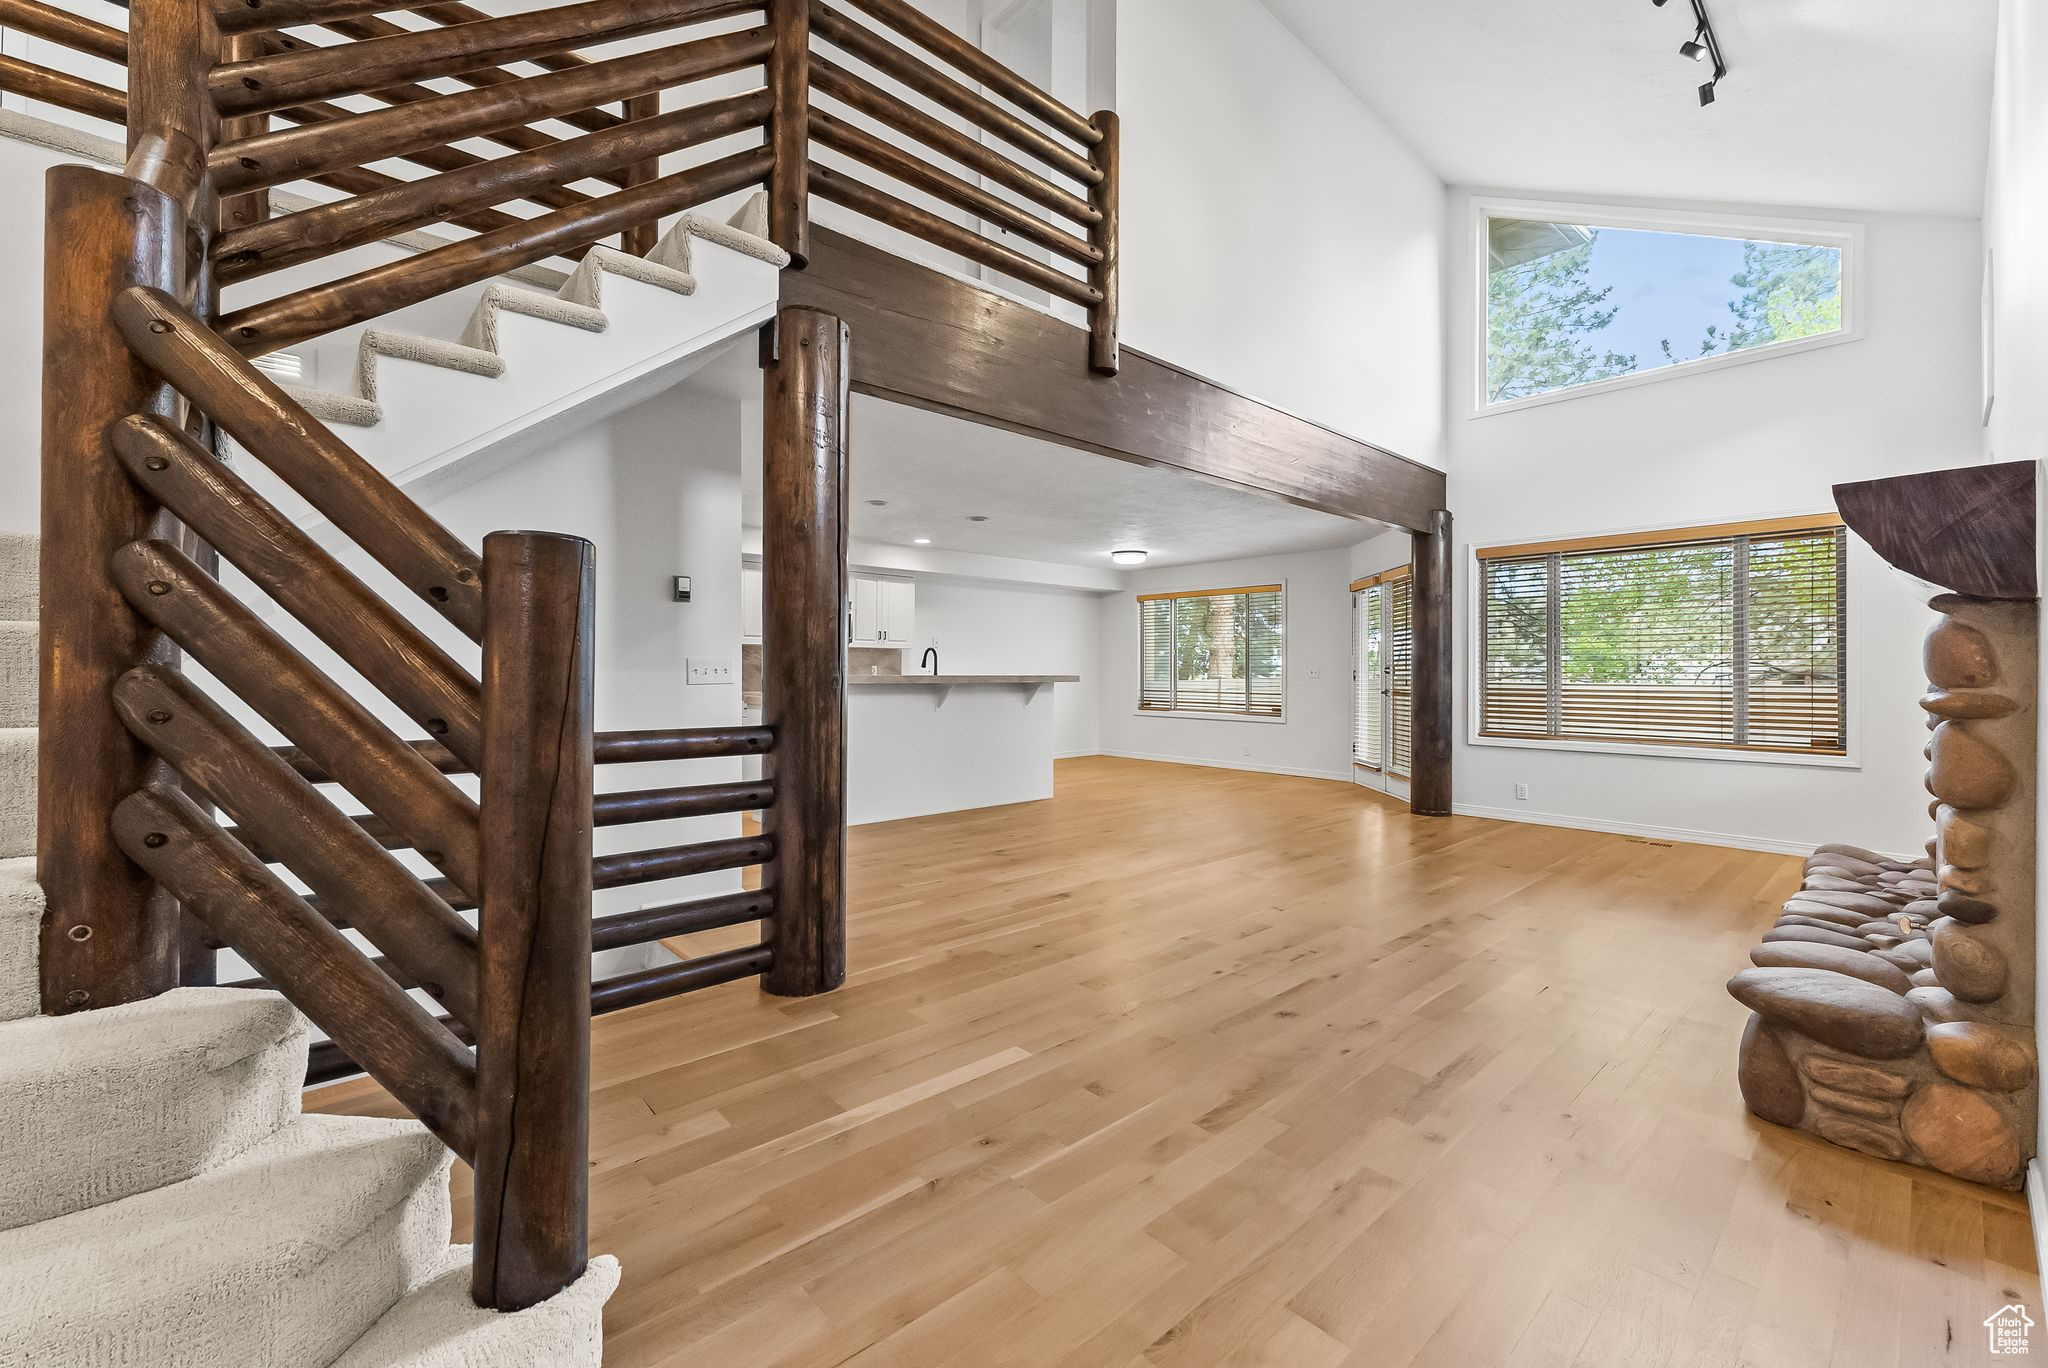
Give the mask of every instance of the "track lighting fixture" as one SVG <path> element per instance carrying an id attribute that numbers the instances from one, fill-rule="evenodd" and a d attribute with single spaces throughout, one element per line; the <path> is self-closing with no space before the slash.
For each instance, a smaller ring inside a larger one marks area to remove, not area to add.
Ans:
<path id="1" fill-rule="evenodd" d="M 1678 47 L 1680 55 L 1697 62 L 1712 59 L 1713 76 L 1698 88 L 1699 102 L 1702 107 L 1715 103 L 1717 84 L 1727 73 L 1727 67 L 1723 59 L 1717 38 L 1706 10 L 1706 0 L 1690 0 L 1696 23 L 1695 36 Z M 1654 4 L 1662 8 L 1669 0 L 1653 0 Z"/>

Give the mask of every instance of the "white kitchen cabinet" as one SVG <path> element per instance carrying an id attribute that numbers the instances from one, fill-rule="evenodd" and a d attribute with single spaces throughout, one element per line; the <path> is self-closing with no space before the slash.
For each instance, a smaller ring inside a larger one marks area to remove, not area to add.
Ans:
<path id="1" fill-rule="evenodd" d="M 857 574 L 851 577 L 851 645 L 880 647 L 909 646 L 914 632 L 915 614 L 915 583 L 908 579 Z"/>
<path id="2" fill-rule="evenodd" d="M 883 636 L 886 643 L 892 645 L 909 645 L 915 637 L 915 583 L 908 579 L 882 579 L 880 583 Z"/>
<path id="3" fill-rule="evenodd" d="M 757 566 L 743 566 L 741 578 L 741 629 L 743 642 L 760 643 L 763 633 L 762 570 Z"/>
<path id="4" fill-rule="evenodd" d="M 850 643 L 861 646 L 882 644 L 881 605 L 880 581 L 872 577 L 856 575 L 851 580 L 852 615 Z"/>

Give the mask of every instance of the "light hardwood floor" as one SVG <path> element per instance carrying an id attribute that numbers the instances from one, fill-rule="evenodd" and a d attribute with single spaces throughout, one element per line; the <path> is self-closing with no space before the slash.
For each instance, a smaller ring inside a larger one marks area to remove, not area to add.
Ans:
<path id="1" fill-rule="evenodd" d="M 2019 1199 L 1836 1149 L 1747 1117 L 1732 1076 L 1744 1013 L 1721 988 L 1798 880 L 1791 858 L 1461 818 L 1422 821 L 1374 794 L 1327 782 L 1093 758 L 1062 763 L 1056 800 L 853 831 L 850 984 L 829 998 L 780 1003 L 743 984 L 599 1020 L 595 1048 L 593 1246 L 623 1259 L 626 1279 L 608 1312 L 608 1364 L 898 1368 L 1906 1368 L 1990 1362 L 1980 1321 L 2012 1300 L 2041 1315 L 2026 1208 Z M 313 1096 L 324 1109 L 383 1110 L 382 1094 L 350 1084 Z"/>

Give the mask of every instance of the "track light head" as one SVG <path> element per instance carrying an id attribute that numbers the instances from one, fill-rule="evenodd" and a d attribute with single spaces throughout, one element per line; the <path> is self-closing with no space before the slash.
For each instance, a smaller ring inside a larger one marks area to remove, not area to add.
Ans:
<path id="1" fill-rule="evenodd" d="M 1696 26 L 1692 37 L 1679 46 L 1679 54 L 1697 63 L 1704 62 L 1711 66 L 1711 74 L 1708 80 L 1697 88 L 1700 106 L 1704 107 L 1715 103 L 1718 83 L 1727 73 L 1728 69 L 1707 9 L 1709 0 L 1688 0 Z M 1669 0 L 1653 0 L 1653 4 L 1662 8 Z"/>

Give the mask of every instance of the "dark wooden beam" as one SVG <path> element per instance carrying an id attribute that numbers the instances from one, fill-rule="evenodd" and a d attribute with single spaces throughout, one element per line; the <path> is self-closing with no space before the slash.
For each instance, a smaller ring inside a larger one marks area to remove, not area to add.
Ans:
<path id="1" fill-rule="evenodd" d="M 135 284 L 176 292 L 183 286 L 187 216 L 170 196 L 123 176 L 80 165 L 60 165 L 47 173 L 41 481 L 41 574 L 51 589 L 41 610 L 39 772 L 37 833 L 38 875 L 49 896 L 41 934 L 40 970 L 43 1012 L 56 1014 L 146 999 L 178 985 L 178 921 L 175 907 L 152 892 L 151 878 L 126 858 L 107 822 L 115 805 L 150 781 L 153 761 L 108 704 L 115 681 L 136 664 L 169 657 L 168 647 L 102 571 L 119 547 L 148 535 L 160 512 L 151 497 L 130 480 L 104 438 L 109 425 L 128 415 L 147 412 L 174 424 L 183 420 L 174 396 L 133 353 L 106 317 L 107 299 Z"/>
<path id="2" fill-rule="evenodd" d="M 776 733 L 762 776 L 776 787 L 777 802 L 763 813 L 763 835 L 774 844 L 760 885 L 776 900 L 761 940 L 774 954 L 762 985 L 770 995 L 800 997 L 831 991 L 845 980 L 845 739 L 847 559 L 847 327 L 824 312 L 783 307 L 767 339 L 764 361 L 763 555 L 765 619 L 763 720 Z"/>
<path id="3" fill-rule="evenodd" d="M 1411 811 L 1417 815 L 1446 816 L 1453 811 L 1454 579 L 1451 514 L 1437 509 L 1430 532 L 1413 534 L 1412 583 L 1413 670 L 1411 699 L 1412 751 L 1410 791 Z"/>
<path id="4" fill-rule="evenodd" d="M 485 538 L 483 841 L 484 887 L 478 929 L 477 1128 L 472 1296 L 478 1305 L 512 1312 L 536 1305 L 574 1282 L 586 1269 L 588 1232 L 593 750 L 594 552 L 588 541 L 558 534 L 500 531 Z"/>
<path id="5" fill-rule="evenodd" d="M 1446 500 L 1443 473 L 1260 402 L 1126 346 L 1116 376 L 1090 374 L 1090 333 L 1032 308 L 816 225 L 809 268 L 783 274 L 783 306 L 815 309 L 845 319 L 855 340 L 851 353 L 853 387 L 861 393 L 1031 435 L 1126 461 L 1180 471 L 1286 499 L 1302 506 L 1425 532 Z"/>
<path id="6" fill-rule="evenodd" d="M 2028 601 L 2038 597 L 2035 506 L 2036 462 L 2019 461 L 1957 468 L 1836 485 L 1832 491 L 1844 521 L 1888 563 L 1920 580 L 1975 598 Z"/>

